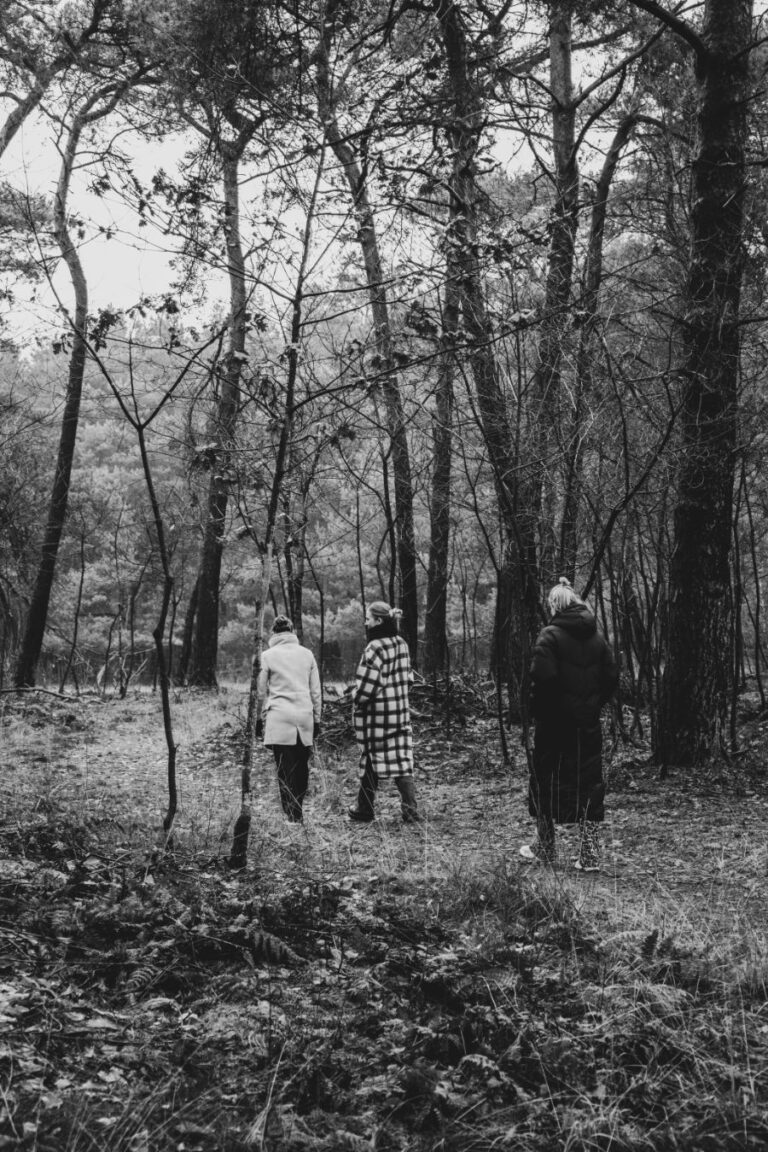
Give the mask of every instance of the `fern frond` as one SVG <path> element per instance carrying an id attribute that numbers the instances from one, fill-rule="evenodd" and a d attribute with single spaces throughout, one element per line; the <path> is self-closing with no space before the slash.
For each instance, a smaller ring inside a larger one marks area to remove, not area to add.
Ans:
<path id="1" fill-rule="evenodd" d="M 160 971 L 156 966 L 144 963 L 135 968 L 126 982 L 125 989 L 127 993 L 135 995 L 140 994 L 148 989 L 158 978 Z"/>
<path id="2" fill-rule="evenodd" d="M 295 952 L 279 938 L 263 930 L 255 930 L 249 936 L 249 944 L 252 957 L 256 963 L 262 962 L 286 966 L 300 966 L 305 963 L 304 959 Z"/>

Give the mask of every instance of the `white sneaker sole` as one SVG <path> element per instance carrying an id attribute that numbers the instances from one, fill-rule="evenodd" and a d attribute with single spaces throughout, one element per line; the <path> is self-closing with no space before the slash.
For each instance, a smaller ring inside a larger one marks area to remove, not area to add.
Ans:
<path id="1" fill-rule="evenodd" d="M 528 862 L 544 864 L 553 864 L 555 859 L 537 855 L 529 845 L 523 845 L 519 850 L 519 855 Z"/>

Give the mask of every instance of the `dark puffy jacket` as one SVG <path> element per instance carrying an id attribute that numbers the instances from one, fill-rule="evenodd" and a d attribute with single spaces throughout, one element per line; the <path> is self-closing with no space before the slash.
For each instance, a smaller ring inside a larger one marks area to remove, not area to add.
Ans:
<path id="1" fill-rule="evenodd" d="M 571 720 L 579 727 L 590 727 L 598 722 L 601 709 L 614 693 L 618 683 L 618 670 L 610 646 L 597 630 L 595 618 L 585 605 L 575 604 L 555 615 L 549 624 L 540 632 L 535 644 L 531 667 L 531 713 L 535 720 L 546 720 L 556 716 Z"/>

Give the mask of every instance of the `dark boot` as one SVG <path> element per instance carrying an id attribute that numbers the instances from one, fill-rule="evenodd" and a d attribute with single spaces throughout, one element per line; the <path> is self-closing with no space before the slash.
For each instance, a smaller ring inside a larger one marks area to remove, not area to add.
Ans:
<path id="1" fill-rule="evenodd" d="M 395 783 L 401 797 L 402 816 L 404 823 L 416 823 L 421 822 L 421 817 L 417 809 L 417 804 L 415 792 L 415 784 L 412 776 L 407 776 L 403 777 L 395 777 Z"/>
<path id="2" fill-rule="evenodd" d="M 554 864 L 556 860 L 555 829 L 554 822 L 550 816 L 540 814 L 537 819 L 537 836 L 533 844 L 520 847 L 520 854 L 524 859 L 545 864 Z"/>
<path id="3" fill-rule="evenodd" d="M 374 820 L 374 804 L 377 780 L 374 774 L 367 770 L 361 779 L 356 806 L 348 808 L 348 817 L 355 822 L 370 822 Z"/>

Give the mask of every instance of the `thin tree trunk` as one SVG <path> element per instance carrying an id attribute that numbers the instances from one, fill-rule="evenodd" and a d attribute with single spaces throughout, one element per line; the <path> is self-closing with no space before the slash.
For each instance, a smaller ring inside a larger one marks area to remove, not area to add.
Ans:
<path id="1" fill-rule="evenodd" d="M 609 192 L 621 154 L 637 121 L 634 109 L 622 121 L 615 133 L 596 184 L 584 272 L 584 285 L 578 309 L 579 324 L 574 403 L 568 426 L 565 454 L 564 495 L 561 523 L 558 567 L 561 574 L 566 574 L 572 581 L 575 577 L 579 534 L 578 529 L 583 457 L 583 445 L 585 406 L 593 391 L 594 336 L 597 326 L 603 263 L 603 244 Z"/>
<path id="2" fill-rule="evenodd" d="M 439 373 L 436 392 L 436 409 L 433 419 L 433 463 L 430 518 L 430 542 L 424 639 L 424 669 L 426 674 L 438 673 L 448 667 L 447 626 L 448 582 L 451 529 L 451 462 L 453 438 L 453 385 L 456 351 L 455 346 L 460 317 L 460 300 L 457 289 L 457 273 L 451 270 L 450 248 L 443 309 L 443 331 Z"/>
<path id="3" fill-rule="evenodd" d="M 164 646 L 167 618 L 173 590 L 173 582 L 162 514 L 154 485 L 145 438 L 145 426 L 137 421 L 134 426 L 137 432 L 143 471 L 153 517 L 163 575 L 163 593 L 160 612 L 152 635 L 155 649 L 157 673 L 160 689 L 164 731 L 167 753 L 167 771 L 168 805 L 163 822 L 164 847 L 169 847 L 172 843 L 173 826 L 178 808 L 178 793 L 176 771 L 176 760 L 177 748 L 174 737 L 170 698 L 170 684 Z"/>
<path id="4" fill-rule="evenodd" d="M 235 870 L 246 867 L 251 820 L 251 783 L 257 704 L 257 688 L 261 665 L 264 608 L 270 589 L 275 530 L 292 441 L 300 342 L 302 332 L 305 283 L 317 197 L 324 167 L 326 150 L 322 148 L 304 228 L 301 260 L 293 299 L 290 343 L 287 353 L 288 369 L 286 381 L 284 416 L 276 455 L 275 466 L 266 519 L 261 578 L 255 609 L 254 645 L 246 720 L 243 736 L 241 771 L 241 809 L 235 824 L 229 866 Z"/>
<path id="5" fill-rule="evenodd" d="M 369 199 L 366 177 L 352 146 L 342 133 L 337 122 L 329 59 L 329 43 L 331 23 L 323 25 L 320 42 L 315 53 L 318 81 L 318 101 L 328 141 L 342 167 L 352 197 L 366 277 L 373 324 L 374 339 L 379 365 L 378 375 L 385 404 L 393 467 L 398 567 L 401 587 L 402 631 L 408 643 L 413 664 L 417 663 L 418 618 L 417 559 L 414 533 L 413 490 L 405 415 L 395 366 L 394 347 L 387 294 L 373 208 Z"/>
<path id="6" fill-rule="evenodd" d="M 80 568 L 73 626 L 73 633 L 66 664 L 60 679 L 59 692 L 63 694 L 67 678 L 72 667 L 77 646 L 80 616 L 82 604 L 86 568 L 85 557 L 85 533 L 81 532 L 79 549 Z"/>
<path id="7" fill-rule="evenodd" d="M 229 862 L 229 867 L 236 870 L 246 868 L 251 821 L 251 783 L 253 764 L 253 747 L 255 736 L 257 704 L 258 700 L 257 687 L 261 669 L 261 652 L 265 606 L 269 593 L 271 576 L 273 545 L 270 534 L 263 554 L 260 581 L 254 608 L 254 642 L 246 719 L 244 728 L 241 767 L 241 809 L 235 824 Z"/>
<path id="8" fill-rule="evenodd" d="M 325 595 L 322 581 L 316 572 L 309 553 L 306 549 L 306 539 L 305 541 L 305 558 L 317 590 L 319 602 L 319 620 L 320 624 L 319 641 L 319 657 L 318 661 L 321 684 L 324 680 L 325 674 Z"/>
<path id="9" fill-rule="evenodd" d="M 762 614 L 762 602 L 760 568 L 755 527 L 750 496 L 750 491 L 745 476 L 744 483 L 745 505 L 749 535 L 749 545 L 752 574 L 755 591 L 755 605 L 751 615 L 754 637 L 753 647 L 754 673 L 763 711 L 766 707 L 766 694 L 762 676 L 762 668 L 766 663 L 761 636 Z"/>
<path id="10" fill-rule="evenodd" d="M 360 502 L 360 491 L 358 486 L 355 486 L 355 510 L 356 514 L 355 527 L 355 538 L 358 584 L 359 582 L 361 604 L 364 617 L 367 609 L 365 583 L 363 559 L 362 552 Z"/>

